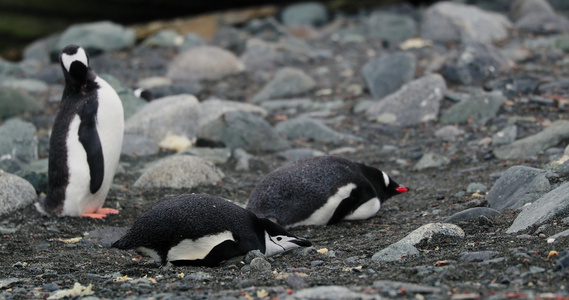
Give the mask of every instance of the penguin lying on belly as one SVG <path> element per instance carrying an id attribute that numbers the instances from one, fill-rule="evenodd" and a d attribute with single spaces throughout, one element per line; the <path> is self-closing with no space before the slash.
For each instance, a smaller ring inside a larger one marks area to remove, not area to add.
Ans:
<path id="1" fill-rule="evenodd" d="M 113 180 L 120 156 L 124 127 L 123 107 L 120 98 L 112 87 L 89 68 L 89 57 L 84 49 L 75 45 L 67 45 L 60 54 L 60 62 L 65 78 L 65 88 L 51 134 L 48 164 L 48 189 L 46 198 L 40 198 L 36 206 L 41 213 L 53 216 L 86 216 L 100 219 L 110 213 L 116 214 L 119 210 L 102 207 Z"/>
<path id="2" fill-rule="evenodd" d="M 123 249 L 134 249 L 153 258 L 165 268 L 175 265 L 216 266 L 221 262 L 230 258 L 258 249 L 267 256 L 275 255 L 295 248 L 311 246 L 310 241 L 292 235 L 280 226 L 267 219 L 259 218 L 252 213 L 237 205 L 225 199 L 204 194 L 185 194 L 165 198 L 156 203 L 137 218 L 132 227 L 124 236 L 114 243 L 112 247 Z"/>
<path id="3" fill-rule="evenodd" d="M 398 184 L 385 173 L 376 168 L 342 158 L 331 156 L 318 156 L 294 162 L 275 170 L 262 178 L 252 192 L 246 208 L 260 217 L 270 219 L 287 228 L 303 225 L 329 225 L 345 220 L 363 220 L 374 216 L 379 210 L 382 203 L 391 197 L 408 191 L 408 188 Z"/>

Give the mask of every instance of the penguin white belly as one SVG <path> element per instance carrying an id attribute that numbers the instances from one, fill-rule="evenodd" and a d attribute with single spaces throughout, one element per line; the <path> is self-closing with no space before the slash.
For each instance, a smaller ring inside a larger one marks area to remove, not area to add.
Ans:
<path id="1" fill-rule="evenodd" d="M 78 134 L 80 122 L 80 117 L 76 114 L 70 124 L 66 142 L 67 148 L 67 164 L 69 171 L 69 182 L 66 189 L 65 198 L 62 214 L 78 216 L 91 210 L 96 209 L 97 203 L 94 203 L 89 187 L 90 185 L 90 177 L 89 166 L 87 160 L 87 155 L 84 147 L 79 140 Z M 102 205 L 101 201 L 98 205 Z"/>
<path id="2" fill-rule="evenodd" d="M 329 198 L 327 202 L 321 207 L 315 211 L 306 219 L 300 222 L 287 226 L 288 227 L 294 227 L 304 225 L 326 225 L 332 217 L 334 212 L 342 200 L 350 196 L 352 190 L 356 188 L 356 186 L 353 182 L 339 188 L 336 194 Z"/>
<path id="3" fill-rule="evenodd" d="M 97 197 L 101 199 L 101 207 L 105 199 L 112 183 L 118 164 L 120 157 L 124 131 L 124 117 L 122 104 L 119 97 L 111 86 L 105 81 L 99 77 L 94 80 L 100 87 L 98 91 L 99 95 L 97 117 L 97 130 L 101 144 L 104 160 L 104 175 L 101 187 L 96 193 Z"/>
<path id="4" fill-rule="evenodd" d="M 211 251 L 214 247 L 228 240 L 234 241 L 233 234 L 229 231 L 224 231 L 217 234 L 205 236 L 194 240 L 190 239 L 183 240 L 177 245 L 171 248 L 168 252 L 167 259 L 168 261 L 185 260 L 191 260 L 204 259 Z"/>
<path id="5" fill-rule="evenodd" d="M 366 202 L 360 206 L 353 212 L 345 217 L 344 216 L 344 220 L 364 220 L 370 218 L 376 214 L 379 210 L 381 206 L 379 199 L 375 197 Z"/>

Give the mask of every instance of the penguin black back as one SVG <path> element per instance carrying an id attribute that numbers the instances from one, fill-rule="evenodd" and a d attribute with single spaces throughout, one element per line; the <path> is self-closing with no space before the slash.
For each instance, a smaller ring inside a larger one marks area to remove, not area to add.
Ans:
<path id="1" fill-rule="evenodd" d="M 376 168 L 335 156 L 320 156 L 297 161 L 283 166 L 266 175 L 257 185 L 252 192 L 246 207 L 260 217 L 270 219 L 283 226 L 290 227 L 300 225 L 320 225 L 337 223 L 356 211 L 359 207 L 373 199 L 377 198 L 377 211 L 382 202 L 393 196 L 407 191 L 407 188 L 399 185 L 386 174 Z"/>

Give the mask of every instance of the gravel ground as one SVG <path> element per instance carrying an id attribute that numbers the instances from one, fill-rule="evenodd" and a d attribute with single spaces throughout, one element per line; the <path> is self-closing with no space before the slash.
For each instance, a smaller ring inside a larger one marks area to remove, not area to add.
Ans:
<path id="1" fill-rule="evenodd" d="M 466 299 L 488 298 L 495 299 L 518 298 L 563 299 L 568 296 L 566 270 L 555 268 L 560 256 L 549 253 L 569 249 L 569 238 L 560 238 L 553 244 L 548 244 L 545 238 L 568 228 L 569 212 L 554 217 L 538 228 L 531 228 L 515 234 L 505 234 L 518 212 L 506 210 L 500 215 L 457 222 L 467 235 L 463 239 L 436 235 L 418 244 L 420 255 L 404 257 L 398 262 L 376 262 L 371 259 L 373 254 L 398 241 L 422 225 L 439 222 L 467 208 L 488 206 L 484 193 L 465 193 L 470 183 L 481 183 L 490 188 L 504 171 L 516 164 L 544 169 L 558 150 L 519 160 L 499 160 L 492 155 L 491 148 L 479 146 L 477 142 L 497 132 L 496 126 L 515 116 L 532 116 L 536 122 L 518 122 L 518 140 L 542 130 L 542 124 L 568 118 L 561 102 L 549 105 L 513 97 L 485 124 L 469 123 L 458 125 L 465 133 L 453 141 L 445 141 L 435 137 L 434 132 L 443 126 L 436 120 L 402 128 L 367 121 L 362 115 L 353 112 L 353 107 L 366 95 L 357 97 L 346 87 L 353 83 L 364 84 L 360 76 L 346 77 L 330 59 L 315 59 L 308 62 L 294 61 L 289 63 L 313 75 L 321 66 L 328 66 L 331 72 L 317 78 L 319 89 L 306 95 L 319 103 L 341 98 L 345 105 L 326 114 L 327 125 L 338 131 L 359 136 L 364 142 L 343 142 L 328 144 L 302 139 L 292 140 L 295 148 L 309 148 L 327 152 L 334 149 L 349 149 L 336 155 L 375 166 L 391 175 L 398 183 L 410 187 L 411 191 L 390 199 L 375 218 L 358 222 L 346 222 L 326 227 L 308 226 L 291 229 L 294 234 L 311 240 L 314 248 L 302 249 L 267 259 L 271 267 L 251 263 L 251 257 L 239 257 L 218 267 L 173 267 L 165 271 L 147 257 L 109 247 L 133 222 L 135 218 L 161 197 L 183 193 L 208 193 L 244 204 L 255 185 L 263 175 L 284 164 L 285 160 L 275 154 L 256 153 L 249 172 L 235 171 L 235 159 L 218 166 L 226 175 L 216 186 L 201 186 L 190 189 L 137 189 L 132 187 L 147 163 L 172 154 L 169 150 L 147 157 L 122 156 L 121 164 L 125 171 L 117 173 L 105 206 L 120 208 L 120 213 L 101 220 L 78 218 L 53 219 L 40 215 L 32 205 L 1 217 L 0 226 L 0 299 L 21 299 L 59 297 L 89 296 L 99 298 L 207 299 L 300 298 L 365 299 L 369 298 Z M 137 78 L 164 74 L 165 63 L 173 57 L 176 50 L 137 48 L 131 51 L 106 53 L 92 58 L 93 66 L 100 73 L 110 73 L 126 84 L 133 85 Z M 204 81 L 198 100 L 212 96 L 240 101 L 250 100 L 265 82 L 251 73 L 244 73 L 215 81 Z M 323 38 L 312 45 L 349 57 L 357 70 L 366 62 L 368 49 L 383 49 L 379 41 L 342 45 Z M 451 162 L 441 167 L 414 171 L 413 166 L 423 154 L 430 152 L 443 153 Z M 526 64 L 547 66 L 551 72 L 541 70 L 539 76 L 557 76 L 560 71 L 556 62 L 567 55 L 549 57 L 546 53 L 533 56 Z M 58 103 L 44 103 L 47 108 L 44 113 L 24 117 L 39 127 L 53 119 Z M 291 117 L 309 112 L 301 109 L 293 114 L 286 110 L 272 110 L 266 119 L 273 125 L 284 116 Z M 463 254 L 489 250 L 490 259 L 464 259 Z M 441 114 L 456 103 L 446 97 L 441 103 Z M 415 53 L 422 68 L 421 58 L 428 59 L 429 53 L 419 49 Z M 527 73 L 522 62 L 508 76 Z M 396 145 L 396 151 L 386 150 L 385 145 Z M 333 89 L 333 96 L 318 91 Z M 563 142 L 552 149 L 561 149 L 567 145 Z M 516 37 L 522 40 L 532 35 Z"/>

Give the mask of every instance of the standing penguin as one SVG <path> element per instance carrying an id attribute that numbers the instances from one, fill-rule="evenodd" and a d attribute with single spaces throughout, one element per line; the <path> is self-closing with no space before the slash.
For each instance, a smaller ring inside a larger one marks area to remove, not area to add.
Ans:
<path id="1" fill-rule="evenodd" d="M 68 45 L 61 51 L 60 60 L 66 83 L 59 109 L 51 134 L 48 169 L 48 189 L 46 198 L 40 198 L 36 206 L 40 212 L 53 216 L 86 216 L 96 218 L 102 218 L 110 213 L 116 214 L 119 210 L 102 207 L 110 187 L 119 161 L 122 144 L 124 125 L 123 107 L 119 97 L 113 88 L 89 67 L 89 57 L 84 49 L 76 45 Z"/>
<path id="2" fill-rule="evenodd" d="M 345 220 L 362 220 L 374 216 L 379 210 L 384 201 L 395 195 L 407 192 L 408 188 L 398 184 L 385 173 L 376 168 L 342 158 L 331 156 L 318 156 L 294 162 L 275 170 L 264 177 L 257 185 L 252 192 L 246 208 L 260 217 L 270 219 L 287 228 L 303 225 L 321 225 L 332 224 Z"/>
<path id="3" fill-rule="evenodd" d="M 296 248 L 310 246 L 310 241 L 292 235 L 280 226 L 267 219 L 259 218 L 252 213 L 237 205 L 225 199 L 204 194 L 185 194 L 165 198 L 155 204 L 136 219 L 131 229 L 120 239 L 111 246 L 121 249 L 134 249 L 153 258 L 165 268 L 175 265 L 216 266 L 221 262 L 235 256 L 242 255 L 252 250 L 258 249 L 267 256 L 272 256 Z"/>

